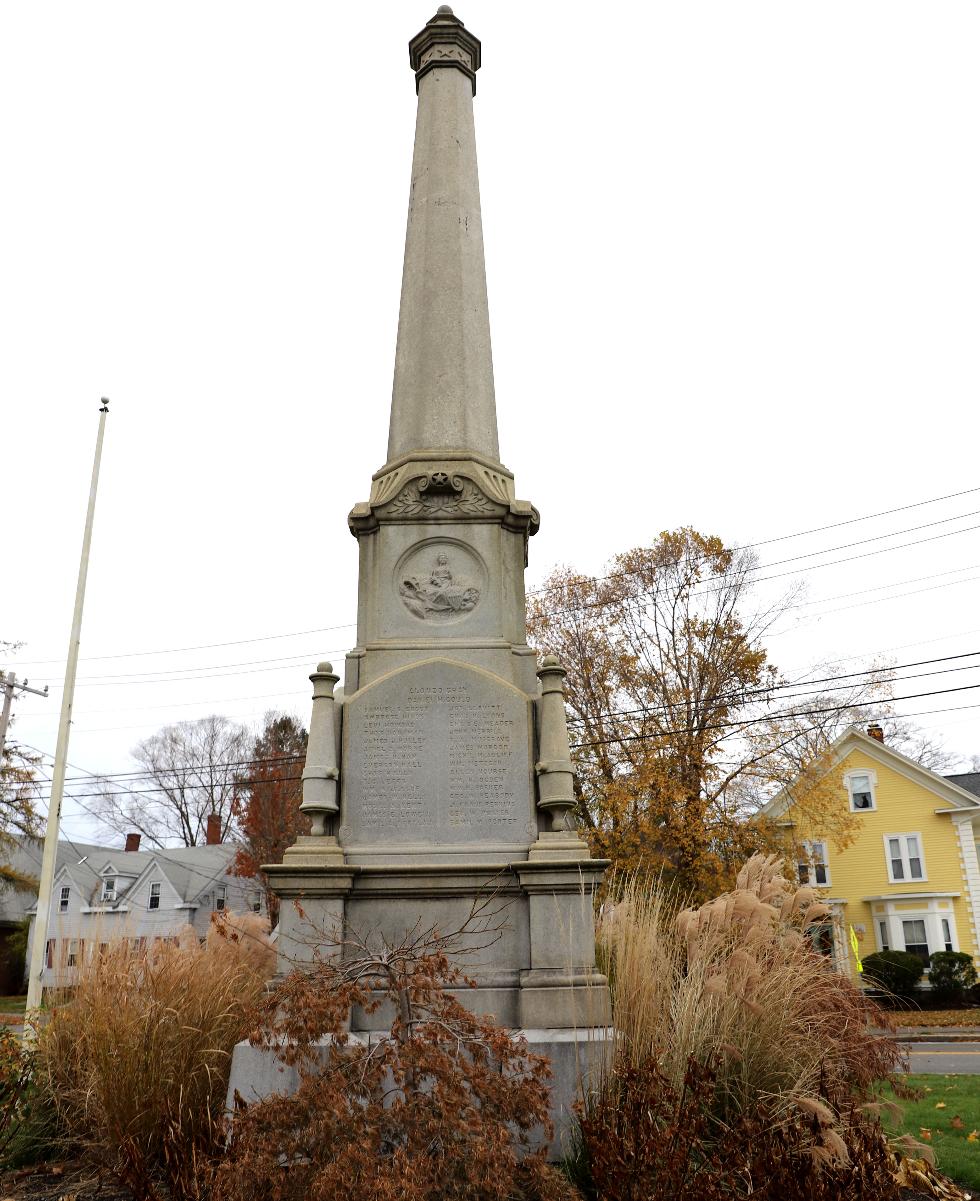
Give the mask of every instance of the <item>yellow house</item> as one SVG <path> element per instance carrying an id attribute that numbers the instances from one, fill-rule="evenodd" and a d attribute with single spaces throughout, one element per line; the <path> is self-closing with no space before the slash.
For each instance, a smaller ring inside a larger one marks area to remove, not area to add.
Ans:
<path id="1" fill-rule="evenodd" d="M 853 726 L 831 748 L 829 765 L 844 813 L 849 813 L 852 841 L 839 851 L 824 831 L 811 828 L 795 813 L 790 789 L 778 794 L 761 812 L 778 823 L 793 839 L 800 881 L 816 886 L 831 910 L 831 919 L 816 935 L 817 942 L 841 970 L 854 975 L 856 967 L 850 932 L 853 928 L 861 957 L 880 950 L 903 950 L 919 955 L 925 963 L 933 952 L 948 950 L 970 953 L 980 969 L 980 869 L 977 844 L 980 839 L 980 773 L 942 777 L 885 745 L 880 726 L 872 725 L 865 731 Z"/>

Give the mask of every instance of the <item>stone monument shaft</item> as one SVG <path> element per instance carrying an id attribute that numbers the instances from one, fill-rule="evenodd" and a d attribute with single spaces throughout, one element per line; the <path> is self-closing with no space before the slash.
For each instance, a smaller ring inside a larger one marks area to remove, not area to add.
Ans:
<path id="1" fill-rule="evenodd" d="M 450 12 L 441 10 L 409 47 L 412 64 L 416 69 L 418 104 L 388 449 L 389 461 L 422 448 L 466 449 L 496 461 L 498 446 L 473 108 L 475 74 L 480 62 L 480 44 Z"/>

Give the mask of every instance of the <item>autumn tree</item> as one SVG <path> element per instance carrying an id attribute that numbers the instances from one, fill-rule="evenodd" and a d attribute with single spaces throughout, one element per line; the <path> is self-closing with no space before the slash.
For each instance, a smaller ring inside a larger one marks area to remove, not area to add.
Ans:
<path id="1" fill-rule="evenodd" d="M 888 694 L 889 671 L 877 664 L 845 681 L 812 682 L 817 676 L 836 677 L 835 671 L 809 673 L 812 681 L 792 688 L 770 660 L 764 644 L 766 633 L 796 598 L 791 594 L 765 606 L 751 603 L 757 560 L 752 550 L 727 548 L 720 539 L 686 528 L 661 534 L 652 545 L 618 555 L 599 579 L 561 567 L 528 602 L 530 640 L 543 653 L 556 654 L 567 669 L 567 703 L 578 777 L 578 817 L 596 853 L 610 858 L 617 866 L 662 872 L 700 898 L 724 883 L 747 854 L 773 847 L 776 832 L 750 818 L 773 790 L 804 773 L 798 800 L 841 846 L 849 840 L 849 817 L 838 804 L 821 756 L 845 723 L 859 718 L 869 701 Z"/>
<path id="2" fill-rule="evenodd" d="M 274 923 L 278 912 L 278 898 L 269 889 L 260 870 L 262 864 L 281 862 L 286 848 L 294 844 L 299 835 L 310 833 L 310 819 L 299 811 L 302 795 L 302 773 L 308 739 L 308 732 L 295 717 L 281 713 L 267 713 L 261 731 L 252 743 L 249 768 L 239 774 L 235 802 L 235 813 L 241 842 L 234 864 L 236 875 L 263 878 L 270 917 Z"/>
<path id="3" fill-rule="evenodd" d="M 35 836 L 40 832 L 36 803 L 39 783 L 38 776 L 39 757 L 9 737 L 9 732 L 16 721 L 16 715 L 11 715 L 8 727 L 8 735 L 0 749 L 0 888 L 9 887 L 24 889 L 37 887 L 33 876 L 27 875 L 11 863 L 18 848 L 18 837 Z M 18 649 L 20 644 L 0 640 L 0 654 L 7 655 Z"/>
<path id="4" fill-rule="evenodd" d="M 184 721 L 168 726 L 138 744 L 130 754 L 143 770 L 138 781 L 102 780 L 95 808 L 103 826 L 116 833 L 140 832 L 153 846 L 162 847 L 174 841 L 190 847 L 205 842 L 208 816 L 214 814 L 220 818 L 223 841 L 234 829 L 234 800 L 241 771 L 251 755 L 252 739 L 248 728 L 223 716 L 213 715 L 198 720 Z"/>

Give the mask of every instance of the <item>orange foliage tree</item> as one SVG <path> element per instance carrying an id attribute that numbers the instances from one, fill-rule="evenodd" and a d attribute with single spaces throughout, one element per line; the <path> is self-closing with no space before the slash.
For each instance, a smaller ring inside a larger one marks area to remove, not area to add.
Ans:
<path id="1" fill-rule="evenodd" d="M 234 870 L 237 875 L 263 879 L 270 918 L 275 922 L 278 912 L 278 898 L 268 888 L 260 869 L 263 864 L 281 862 L 286 848 L 294 844 L 298 836 L 310 833 L 310 819 L 299 811 L 302 795 L 302 773 L 308 738 L 307 731 L 295 717 L 281 713 L 268 713 L 252 748 L 252 761 L 239 775 L 236 789 L 235 810 L 241 843 L 234 862 Z"/>
<path id="2" fill-rule="evenodd" d="M 226 1154 L 215 1176 L 214 1201 L 249 1201 L 258 1197 L 281 1201 L 550 1201 L 569 1201 L 576 1195 L 557 1169 L 549 1167 L 535 1135 L 546 1143 L 553 1133 L 549 1115 L 549 1068 L 546 1058 L 529 1053 L 525 1039 L 466 1008 L 455 994 L 471 984 L 452 963 L 463 947 L 475 950 L 464 934 L 497 936 L 486 915 L 448 936 L 415 928 L 400 942 L 361 938 L 349 931 L 328 957 L 292 971 L 269 995 L 251 1043 L 269 1048 L 299 1076 L 296 1091 L 248 1105 L 238 1094 Z M 351 1012 L 356 1006 L 368 1014 L 383 1010 L 385 1031 L 366 1041 L 349 1035 Z"/>
<path id="3" fill-rule="evenodd" d="M 751 606 L 752 577 L 758 566 L 754 551 L 726 547 L 720 539 L 686 528 L 661 534 L 652 545 L 617 555 L 600 578 L 583 575 L 568 567 L 556 570 L 527 604 L 530 640 L 543 653 L 556 654 L 567 669 L 567 704 L 578 778 L 579 819 L 595 851 L 622 868 L 661 871 L 700 898 L 729 883 L 736 868 L 748 855 L 783 843 L 778 831 L 750 818 L 778 786 L 794 786 L 797 809 L 842 847 L 850 839 L 851 819 L 840 803 L 826 751 L 847 722 L 861 719 L 868 701 L 887 694 L 889 672 L 877 666 L 830 691 L 801 683 L 797 692 L 770 661 L 763 640 L 775 621 L 794 605 L 793 593 L 763 607 Z M 840 674 L 827 666 L 807 675 L 823 677 Z"/>

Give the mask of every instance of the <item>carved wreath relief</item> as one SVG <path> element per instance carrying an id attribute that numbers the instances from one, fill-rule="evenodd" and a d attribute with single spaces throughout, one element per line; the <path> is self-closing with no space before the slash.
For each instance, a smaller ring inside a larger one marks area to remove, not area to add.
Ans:
<path id="1" fill-rule="evenodd" d="M 390 504 L 388 513 L 399 516 L 442 515 L 453 516 L 494 514 L 497 510 L 496 505 L 490 500 L 468 479 L 439 471 L 419 478 L 404 486 Z"/>
<path id="2" fill-rule="evenodd" d="M 477 604 L 480 598 L 480 590 L 469 579 L 456 573 L 447 552 L 441 551 L 436 554 L 427 574 L 406 576 L 399 584 L 399 592 L 407 608 L 416 616 L 425 620 L 444 621 L 471 611 Z"/>

